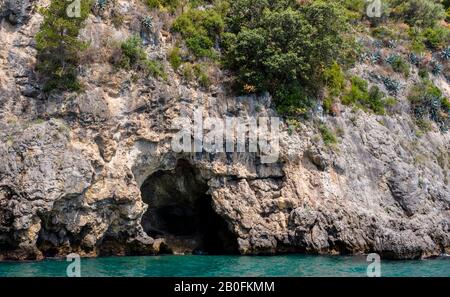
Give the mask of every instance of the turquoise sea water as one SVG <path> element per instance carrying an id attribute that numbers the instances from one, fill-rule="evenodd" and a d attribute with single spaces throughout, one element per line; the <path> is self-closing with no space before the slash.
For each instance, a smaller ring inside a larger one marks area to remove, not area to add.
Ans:
<path id="1" fill-rule="evenodd" d="M 108 276 L 151 277 L 179 277 L 192 276 L 197 277 L 256 276 L 288 276 L 292 277 L 303 276 L 344 276 L 365 277 L 368 264 L 365 257 L 335 256 L 337 257 L 297 255 L 284 255 L 280 256 L 255 256 L 251 257 L 239 256 L 164 256 L 142 257 L 113 257 L 81 260 L 81 276 L 92 277 Z M 381 271 L 383 277 L 426 277 L 430 276 L 439 277 L 450 277 L 450 257 L 428 260 L 406 261 L 381 261 Z M 27 276 L 66 276 L 66 269 L 70 263 L 63 260 L 47 260 L 40 262 L 32 262 L 18 263 L 6 262 L 0 263 L 0 277 Z"/>

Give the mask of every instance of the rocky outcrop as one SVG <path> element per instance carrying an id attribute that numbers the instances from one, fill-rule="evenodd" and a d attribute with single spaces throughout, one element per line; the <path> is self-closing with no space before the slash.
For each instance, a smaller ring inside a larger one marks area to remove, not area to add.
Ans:
<path id="1" fill-rule="evenodd" d="M 33 8 L 33 3 L 36 0 L 2 0 L 0 3 L 0 22 L 3 18 L 14 25 L 21 25 L 27 22 L 30 16 L 30 14 Z"/>
<path id="2" fill-rule="evenodd" d="M 450 135 L 436 129 L 422 136 L 416 133 L 416 127 L 407 110 L 399 110 L 395 115 L 379 116 L 342 107 L 338 117 L 322 116 L 324 122 L 339 134 L 339 143 L 331 147 L 323 143 L 313 121 L 304 121 L 294 130 L 283 122 L 280 140 L 280 155 L 277 162 L 265 165 L 254 153 L 205 153 L 182 154 L 173 152 L 171 140 L 175 132 L 172 125 L 179 116 L 192 115 L 194 108 L 203 107 L 205 117 L 239 116 L 244 117 L 261 117 L 276 116 L 269 96 L 235 97 L 219 84 L 207 90 L 184 80 L 167 65 L 168 81 L 135 77 L 132 73 L 112 68 L 107 59 L 84 65 L 80 77 L 84 87 L 84 92 L 43 95 L 34 75 L 35 52 L 32 40 L 42 18 L 35 13 L 26 21 L 30 1 L 4 1 L 0 14 L 5 18 L 0 29 L 0 128 L 0 259 L 37 259 L 48 256 L 62 256 L 75 251 L 83 256 L 149 254 L 194 249 L 187 243 L 179 243 L 173 234 L 145 232 L 143 221 L 157 206 L 181 209 L 184 203 L 195 198 L 167 202 L 145 198 L 148 190 L 153 195 L 175 189 L 187 197 L 194 197 L 195 191 L 188 192 L 188 188 L 205 189 L 213 211 L 220 216 L 235 240 L 239 252 L 243 254 L 294 252 L 329 254 L 357 254 L 375 252 L 390 258 L 416 258 L 436 256 L 450 251 Z M 81 37 L 90 42 L 95 56 L 104 45 L 101 40 L 121 40 L 141 30 L 134 22 L 134 16 L 141 15 L 144 8 L 133 1 L 118 1 L 119 8 L 126 17 L 123 29 L 117 29 L 102 18 L 90 16 Z M 195 179 L 202 181 L 185 188 L 181 177 L 160 182 L 161 187 L 147 187 L 149 179 L 162 172 L 173 172 L 181 160 L 196 170 Z M 172 45 L 170 34 L 156 23 L 154 35 L 159 39 L 145 47 L 150 57 L 164 57 Z M 403 93 L 399 98 L 400 104 L 407 104 Z"/>

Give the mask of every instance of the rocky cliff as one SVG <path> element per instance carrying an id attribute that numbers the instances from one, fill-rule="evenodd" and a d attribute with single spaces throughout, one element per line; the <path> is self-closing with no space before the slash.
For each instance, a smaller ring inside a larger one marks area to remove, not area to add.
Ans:
<path id="1" fill-rule="evenodd" d="M 316 112 L 313 120 L 300 121 L 295 130 L 283 121 L 280 142 L 279 162 L 264 164 L 256 154 L 175 153 L 171 148 L 172 124 L 179 116 L 192 115 L 194 108 L 202 107 L 204 116 L 215 117 L 233 116 L 250 117 L 277 116 L 269 95 L 238 97 L 226 88 L 227 72 L 217 73 L 218 82 L 207 88 L 183 80 L 166 61 L 166 56 L 174 41 L 162 15 L 151 11 L 155 24 L 150 42 L 144 48 L 150 57 L 164 61 L 168 79 L 136 77 L 133 72 L 114 68 L 108 60 L 111 45 L 141 32 L 140 18 L 150 12 L 140 1 L 117 1 L 116 7 L 124 17 L 124 24 L 118 29 L 111 22 L 108 9 L 101 15 L 91 14 L 79 37 L 91 44 L 79 76 L 84 89 L 77 93 L 68 92 L 44 94 L 35 70 L 36 54 L 34 37 L 43 19 L 35 9 L 49 1 L 16 1 L 2 0 L 0 6 L 0 260 L 38 259 L 76 252 L 83 256 L 152 254 L 194 252 L 199 249 L 247 254 L 294 252 L 329 254 L 357 254 L 375 252 L 390 258 L 424 258 L 450 252 L 450 134 L 441 132 L 436 126 L 422 136 L 408 110 L 406 89 L 417 81 L 417 73 L 402 81 L 406 87 L 401 91 L 393 114 L 383 116 L 342 106 L 338 115 L 333 117 Z M 339 134 L 339 142 L 332 146 L 325 144 L 317 132 L 316 121 L 322 121 Z M 448 98 L 450 94 L 449 81 L 435 77 L 435 81 Z M 371 66 L 361 63 L 350 71 L 365 76 Z"/>

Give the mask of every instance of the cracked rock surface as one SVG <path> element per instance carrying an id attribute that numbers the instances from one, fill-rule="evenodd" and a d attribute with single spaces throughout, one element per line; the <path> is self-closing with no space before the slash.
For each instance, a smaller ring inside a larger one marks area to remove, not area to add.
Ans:
<path id="1" fill-rule="evenodd" d="M 82 94 L 64 93 L 45 97 L 34 73 L 36 55 L 33 38 L 42 19 L 34 10 L 33 5 L 46 1 L 14 1 L 2 0 L 0 7 L 0 260 L 40 259 L 50 256 L 63 256 L 74 251 L 83 256 L 114 255 L 146 255 L 157 254 L 167 249 L 166 236 L 151 236 L 144 231 L 141 221 L 149 206 L 143 201 L 141 190 L 146 180 L 157 172 L 174 170 L 179 159 L 187 161 L 206 185 L 212 208 L 224 221 L 235 239 L 239 253 L 245 254 L 266 254 L 284 252 L 299 252 L 323 254 L 358 254 L 376 252 L 385 257 L 400 259 L 431 257 L 450 252 L 450 133 L 441 133 L 436 129 L 422 136 L 415 135 L 415 123 L 407 111 L 401 111 L 393 116 L 379 116 L 343 107 L 339 117 L 323 116 L 327 125 L 342 132 L 338 144 L 331 148 L 317 138 L 317 131 L 312 122 L 303 122 L 298 130 L 291 133 L 286 124 L 282 124 L 279 161 L 265 165 L 255 154 L 176 154 L 170 146 L 175 132 L 170 126 L 180 116 L 192 115 L 194 108 L 204 107 L 203 115 L 222 118 L 226 116 L 255 117 L 276 116 L 269 96 L 234 97 L 218 83 L 207 91 L 193 84 L 185 84 L 166 62 L 168 80 L 144 79 L 134 80 L 131 73 L 116 70 L 106 61 L 84 65 L 80 75 L 84 88 Z M 121 41 L 140 30 L 129 20 L 119 29 L 91 15 L 80 37 L 91 42 L 91 47 L 100 46 L 102 40 Z M 159 31 L 152 36 L 159 42 L 149 42 L 145 50 L 152 57 L 164 57 L 172 46 L 170 34 L 157 25 Z M 118 1 L 126 15 L 131 19 L 143 9 L 134 1 Z"/>

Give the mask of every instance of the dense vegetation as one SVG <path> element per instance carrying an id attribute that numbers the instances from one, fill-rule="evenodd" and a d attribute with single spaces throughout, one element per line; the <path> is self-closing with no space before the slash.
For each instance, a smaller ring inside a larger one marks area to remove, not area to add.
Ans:
<path id="1" fill-rule="evenodd" d="M 411 103 L 414 115 L 420 128 L 427 128 L 427 121 L 428 119 L 436 122 L 440 129 L 445 132 L 448 131 L 450 124 L 450 103 L 448 99 L 443 97 L 441 92 L 430 80 L 422 80 L 421 83 L 413 87 L 408 97 Z"/>
<path id="2" fill-rule="evenodd" d="M 314 1 L 306 5 L 301 5 L 298 1 L 292 0 L 267 1 L 237 0 L 233 1 L 191 1 L 191 5 L 175 21 L 171 29 L 180 33 L 190 54 L 195 58 L 190 61 L 195 63 L 195 59 L 207 59 L 220 62 L 235 74 L 235 85 L 237 92 L 254 93 L 268 91 L 276 98 L 280 112 L 289 115 L 305 114 L 312 106 L 314 97 L 325 82 L 323 75 L 325 70 L 337 61 L 343 61 L 347 51 L 346 35 L 349 25 L 338 2 Z M 181 66 L 181 51 L 177 49 L 171 51 L 169 56 L 171 64 L 177 69 Z M 203 9 L 196 8 L 203 4 Z"/>
<path id="3" fill-rule="evenodd" d="M 87 45 L 77 39 L 80 30 L 90 11 L 91 3 L 89 0 L 81 0 L 80 16 L 70 16 L 67 12 L 70 2 L 63 0 L 52 0 L 48 8 L 41 9 L 41 13 L 45 18 L 36 37 L 36 46 L 38 53 L 38 62 L 37 69 L 41 73 L 44 80 L 44 90 L 49 91 L 54 89 L 71 90 L 78 90 L 80 85 L 77 79 L 77 67 L 81 53 Z"/>
<path id="4" fill-rule="evenodd" d="M 142 0 L 152 12 L 165 14 L 172 21 L 166 22 L 175 37 L 175 42 L 167 53 L 167 59 L 174 70 L 188 82 L 196 82 L 200 87 L 209 88 L 214 82 L 214 73 L 221 69 L 227 69 L 232 78 L 232 84 L 236 93 L 247 94 L 269 92 L 273 97 L 278 111 L 290 119 L 308 116 L 321 104 L 325 112 L 334 115 L 338 113 L 338 102 L 381 115 L 390 107 L 396 104 L 396 98 L 405 88 L 401 83 L 417 71 L 422 80 L 421 93 L 416 89 L 412 90 L 410 96 L 416 118 L 427 117 L 438 123 L 443 131 L 448 128 L 448 100 L 441 95 L 438 100 L 433 88 L 429 87 L 434 78 L 443 77 L 450 81 L 450 27 L 445 21 L 450 16 L 450 0 L 382 0 L 382 17 L 371 17 L 366 13 L 367 2 L 363 0 L 208 0 Z M 49 8 L 43 10 L 44 22 L 36 38 L 39 62 L 38 69 L 47 79 L 46 89 L 78 90 L 77 74 L 78 58 L 85 45 L 77 40 L 78 33 L 89 12 L 90 1 L 83 1 L 82 18 L 67 19 L 65 11 L 70 2 L 54 0 Z M 116 67 L 133 70 L 146 76 L 165 77 L 165 72 L 161 62 L 149 60 L 142 40 L 138 36 L 133 36 L 118 46 L 113 62 Z M 347 69 L 358 62 L 374 65 L 375 72 L 363 77 L 348 74 Z M 153 18 L 149 15 L 143 18 L 141 25 L 153 31 Z M 118 23 L 116 14 L 112 14 L 112 23 L 119 28 L 123 22 L 122 15 Z M 97 6 L 106 7 L 108 0 L 97 0 Z M 426 106 L 439 101 L 439 107 L 431 109 Z"/>
<path id="5" fill-rule="evenodd" d="M 427 63 L 416 61 L 429 52 L 445 51 L 450 39 L 450 30 L 438 23 L 446 17 L 445 11 L 448 7 L 448 1 L 422 0 L 383 0 L 383 14 L 381 18 L 371 18 L 366 15 L 366 4 L 363 0 L 301 1 L 290 0 L 262 1 L 244 0 L 224 1 L 191 1 L 183 3 L 183 11 L 174 22 L 172 29 L 180 33 L 188 51 L 193 56 L 185 68 L 181 56 L 187 57 L 179 47 L 172 50 L 169 57 L 174 69 L 192 68 L 198 61 L 221 61 L 223 67 L 230 69 L 235 75 L 235 91 L 245 93 L 257 93 L 268 91 L 274 96 L 279 112 L 287 116 L 306 115 L 316 105 L 321 94 L 325 94 L 323 101 L 324 111 L 333 114 L 333 107 L 337 101 L 383 115 L 387 106 L 395 105 L 395 99 L 386 95 L 377 87 L 370 87 L 362 78 L 344 76 L 344 69 L 355 61 L 361 49 L 354 41 L 361 27 L 361 22 L 371 22 L 374 37 L 381 45 L 391 49 L 396 47 L 398 40 L 408 39 L 411 55 L 406 57 L 395 53 L 383 57 L 378 49 L 366 54 L 373 63 L 381 64 L 406 78 L 410 75 L 413 66 L 419 67 L 420 74 L 440 75 L 443 71 L 441 63 L 435 59 Z M 390 95 L 396 96 L 401 90 L 401 85 L 396 79 L 389 76 L 381 76 L 380 80 Z M 401 22 L 407 25 L 406 32 L 399 31 L 397 27 Z"/>
<path id="6" fill-rule="evenodd" d="M 295 1 L 252 1 L 243 0 L 232 2 L 228 18 L 229 30 L 224 36 L 224 43 L 225 51 L 224 58 L 226 66 L 235 71 L 237 79 L 237 86 L 242 90 L 249 90 L 258 92 L 268 91 L 274 95 L 282 112 L 290 114 L 302 113 L 303 109 L 310 106 L 309 97 L 315 95 L 324 81 L 324 70 L 332 65 L 334 61 L 341 60 L 345 49 L 344 34 L 348 26 L 341 9 L 336 3 L 330 2 L 315 1 L 308 5 L 300 5 Z"/>

